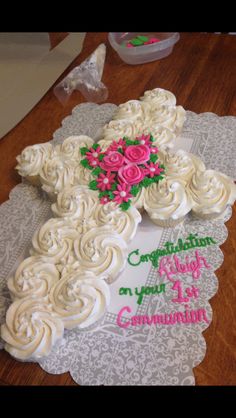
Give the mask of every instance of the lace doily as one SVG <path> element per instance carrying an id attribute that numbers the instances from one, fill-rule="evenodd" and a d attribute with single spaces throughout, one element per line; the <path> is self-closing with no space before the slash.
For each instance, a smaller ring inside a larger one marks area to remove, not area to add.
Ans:
<path id="1" fill-rule="evenodd" d="M 202 361 L 205 355 L 206 347 L 202 332 L 209 324 L 204 323 L 170 326 L 166 325 L 119 328 L 116 322 L 118 305 L 115 301 L 103 319 L 96 328 L 88 331 L 67 330 L 62 341 L 55 347 L 49 356 L 39 361 L 40 366 L 49 373 L 58 374 L 69 371 L 73 379 L 80 384 L 89 385 L 195 385 L 192 369 Z M 18 264 L 27 256 L 33 233 L 38 226 L 52 216 L 49 199 L 39 190 L 25 182 L 18 185 L 11 191 L 9 200 L 0 206 L 1 237 L 0 242 L 0 261 L 1 267 L 0 290 L 0 322 L 3 323 L 6 310 L 10 303 L 10 298 L 6 283 L 7 278 L 14 272 Z M 236 145 L 234 139 L 236 128 L 236 117 L 219 117 L 211 113 L 207 113 L 198 115 L 192 112 L 187 112 L 187 120 L 180 138 L 176 140 L 175 148 L 183 148 L 200 156 L 208 168 L 216 169 L 236 179 L 236 164 L 232 157 L 235 153 Z M 186 237 L 197 232 L 199 236 L 211 236 L 218 244 L 201 249 L 202 253 L 212 268 L 203 270 L 198 285 L 200 292 L 199 298 L 191 304 L 191 308 L 205 307 L 209 322 L 212 318 L 212 311 L 208 300 L 217 292 L 218 282 L 214 272 L 223 263 L 223 256 L 219 247 L 227 238 L 227 230 L 224 224 L 231 216 L 232 211 L 230 207 L 221 219 L 216 221 L 203 221 L 194 219 L 191 215 L 187 216 L 184 222 L 174 228 L 165 229 L 157 228 L 153 248 L 162 247 L 166 241 L 177 242 L 179 237 Z M 111 104 L 99 105 L 87 103 L 75 107 L 71 115 L 63 120 L 62 127 L 55 132 L 52 143 L 61 143 L 67 136 L 84 134 L 96 138 L 101 127 L 111 119 L 116 106 Z M 169 312 L 173 307 L 172 294 L 168 289 L 165 294 L 144 296 L 143 303 L 138 306 L 133 299 L 133 315 L 152 315 L 158 312 Z M 126 279 L 126 287 L 143 286 L 154 286 L 157 282 L 157 272 L 149 263 L 145 268 L 142 278 L 136 277 L 136 270 L 129 266 L 111 288 L 114 299 L 118 289 L 123 286 Z M 154 230 L 147 218 L 143 220 L 134 242 L 142 242 L 145 232 Z M 127 285 L 127 276 L 132 270 L 132 276 Z M 127 304 L 123 298 L 122 305 Z M 4 348 L 1 340 L 0 347 Z"/>

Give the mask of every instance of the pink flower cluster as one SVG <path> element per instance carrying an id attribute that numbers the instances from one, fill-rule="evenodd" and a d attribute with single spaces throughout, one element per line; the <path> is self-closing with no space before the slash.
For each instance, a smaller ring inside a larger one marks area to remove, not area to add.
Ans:
<path id="1" fill-rule="evenodd" d="M 94 173 L 96 180 L 90 183 L 90 188 L 100 191 L 99 197 L 102 204 L 108 203 L 110 201 L 114 201 L 118 204 L 126 203 L 130 204 L 130 199 L 135 195 L 132 186 L 144 187 L 142 183 L 145 178 L 156 179 L 165 170 L 156 163 L 158 148 L 152 145 L 153 138 L 149 135 L 143 135 L 132 141 L 125 137 L 117 141 L 113 141 L 106 151 L 102 152 L 100 147 L 96 144 L 85 153 L 87 162 L 83 162 L 84 165 L 91 169 L 95 168 Z M 136 192 L 137 195 L 137 187 Z"/>

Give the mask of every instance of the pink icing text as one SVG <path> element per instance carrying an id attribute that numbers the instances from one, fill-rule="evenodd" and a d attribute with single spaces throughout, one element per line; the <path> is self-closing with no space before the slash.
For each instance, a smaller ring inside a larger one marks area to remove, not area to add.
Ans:
<path id="1" fill-rule="evenodd" d="M 208 270 L 211 266 L 207 263 L 206 258 L 198 254 L 200 253 L 196 249 L 195 254 L 195 259 L 189 261 L 189 256 L 185 256 L 185 263 L 181 263 L 181 262 L 177 255 L 174 255 L 173 258 L 166 256 L 161 259 L 158 271 L 161 277 L 164 273 L 168 279 L 173 282 L 172 276 L 178 274 L 178 273 L 183 274 L 191 272 L 194 279 L 199 279 L 201 272 L 201 268 L 206 267 Z"/>
<path id="2" fill-rule="evenodd" d="M 129 318 L 125 318 L 125 322 L 123 322 L 123 316 L 128 313 L 132 313 L 132 309 L 128 306 L 123 307 L 119 312 L 117 318 L 117 325 L 122 328 L 127 328 L 131 326 L 154 325 L 167 325 L 184 324 L 204 322 L 208 323 L 210 322 L 207 316 L 206 310 L 203 308 L 189 310 L 188 305 L 185 305 L 185 311 L 177 311 L 169 313 L 160 313 L 152 315 L 136 315 Z"/>

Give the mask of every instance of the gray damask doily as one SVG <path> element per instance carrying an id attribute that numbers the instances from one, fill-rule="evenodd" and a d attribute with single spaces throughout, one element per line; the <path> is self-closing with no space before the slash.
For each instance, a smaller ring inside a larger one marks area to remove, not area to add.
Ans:
<path id="1" fill-rule="evenodd" d="M 79 384 L 90 385 L 195 385 L 192 369 L 202 361 L 205 355 L 206 345 L 201 332 L 210 324 L 189 324 L 185 327 L 180 324 L 173 327 L 161 326 L 134 327 L 127 329 L 119 328 L 116 323 L 116 310 L 112 306 L 100 324 L 93 330 L 80 332 L 76 330 L 66 331 L 63 340 L 56 346 L 48 357 L 39 361 L 40 366 L 49 373 L 58 374 L 69 371 L 73 379 Z M 0 290 L 0 323 L 4 321 L 5 312 L 10 301 L 6 280 L 15 270 L 20 261 L 27 256 L 33 233 L 37 227 L 51 216 L 50 203 L 46 196 L 36 188 L 23 182 L 12 190 L 8 201 L 1 205 L 0 210 L 1 233 L 0 242 L 0 261 L 1 267 Z M 192 112 L 187 112 L 187 120 L 180 138 L 176 142 L 176 148 L 184 148 L 200 156 L 208 168 L 218 169 L 236 179 L 236 165 L 232 157 L 236 152 L 235 134 L 236 130 L 236 117 L 219 117 L 211 113 L 198 115 Z M 214 222 L 195 220 L 190 214 L 183 223 L 174 228 L 165 229 L 159 228 L 157 241 L 154 247 L 160 247 L 167 241 L 177 242 L 179 237 L 186 236 L 190 233 L 197 233 L 201 236 L 211 236 L 217 242 L 217 246 L 210 246 L 202 249 L 202 255 L 207 258 L 211 268 L 203 271 L 199 283 L 200 297 L 192 303 L 191 308 L 205 307 L 210 322 L 212 318 L 212 311 L 208 300 L 217 292 L 218 282 L 214 272 L 223 263 L 223 256 L 219 247 L 227 238 L 227 230 L 224 224 L 230 217 L 233 211 L 229 208 L 222 219 Z M 116 106 L 111 104 L 99 105 L 87 103 L 75 107 L 71 115 L 63 120 L 62 127 L 55 132 L 52 143 L 60 142 L 69 135 L 85 134 L 95 138 L 101 127 L 111 119 Z M 167 306 L 169 311 L 173 306 L 171 299 L 171 291 L 168 290 L 164 295 L 145 296 L 142 305 L 139 305 L 135 314 L 140 315 L 166 312 Z M 157 281 L 156 269 L 149 266 L 141 285 L 154 286 Z M 137 241 L 142 239 L 144 231 L 150 227 L 146 219 L 138 232 Z M 185 279 L 191 283 L 191 276 Z M 124 273 L 116 283 L 124 277 Z"/>

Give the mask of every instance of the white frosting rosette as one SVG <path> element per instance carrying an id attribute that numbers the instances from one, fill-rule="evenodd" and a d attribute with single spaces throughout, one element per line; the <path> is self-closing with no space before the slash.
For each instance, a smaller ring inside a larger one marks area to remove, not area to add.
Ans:
<path id="1" fill-rule="evenodd" d="M 94 176 L 92 175 L 91 170 L 90 170 L 79 163 L 75 166 L 73 173 L 73 183 L 70 185 L 81 185 L 88 186 L 89 182 L 93 180 L 94 180 Z"/>
<path id="2" fill-rule="evenodd" d="M 144 201 L 145 189 L 143 186 L 136 196 L 132 197 L 132 206 L 139 210 L 140 213 L 144 212 L 143 211 L 144 205 Z"/>
<path id="3" fill-rule="evenodd" d="M 65 139 L 62 144 L 58 145 L 55 147 L 58 154 L 60 154 L 69 159 L 73 159 L 74 160 L 79 161 L 83 158 L 81 155 L 80 149 L 81 147 L 85 147 L 90 148 L 94 143 L 93 139 L 88 136 L 84 135 L 81 135 L 77 136 L 71 136 Z"/>
<path id="4" fill-rule="evenodd" d="M 156 107 L 158 108 L 153 107 L 152 110 L 151 120 L 150 125 L 152 126 L 157 124 L 167 128 L 176 134 L 180 133 L 181 130 L 186 119 L 186 113 L 183 107 L 181 106 L 167 106 L 163 105 L 160 107 Z"/>
<path id="5" fill-rule="evenodd" d="M 144 105 L 138 100 L 130 100 L 125 103 L 120 105 L 119 105 L 113 117 L 114 120 L 121 119 L 130 119 L 134 120 L 139 119 L 140 121 L 144 119 L 144 111 L 143 113 Z"/>
<path id="6" fill-rule="evenodd" d="M 60 217 L 66 219 L 76 219 L 87 220 L 91 217 L 95 207 L 99 203 L 98 192 L 90 190 L 87 186 L 80 185 L 67 188 L 58 194 L 56 203 L 53 203 L 51 207 L 52 211 L 56 217 Z"/>
<path id="7" fill-rule="evenodd" d="M 192 206 L 192 201 L 189 195 L 185 190 L 185 184 L 178 180 L 166 177 L 158 183 L 154 183 L 145 189 L 144 203 L 144 207 L 150 217 L 152 221 L 158 225 L 165 227 L 170 227 L 174 226 L 178 223 L 183 220 L 185 215 L 191 210 Z"/>
<path id="8" fill-rule="evenodd" d="M 46 160 L 40 172 L 40 180 L 42 184 L 42 189 L 48 193 L 51 198 L 55 200 L 57 194 L 66 187 L 72 186 L 74 181 L 74 164 L 69 159 L 65 159 L 61 156 L 55 156 L 54 158 Z"/>
<path id="9" fill-rule="evenodd" d="M 173 93 L 167 90 L 165 90 L 161 88 L 156 88 L 152 90 L 147 90 L 141 98 L 140 96 L 140 100 L 156 106 L 160 106 L 164 105 L 169 106 L 175 106 L 176 104 L 176 98 Z"/>
<path id="10" fill-rule="evenodd" d="M 18 267 L 15 273 L 14 277 L 10 277 L 8 280 L 8 287 L 10 291 L 11 295 L 13 299 L 26 297 L 31 296 L 43 297 L 47 295 L 50 289 L 59 279 L 59 273 L 55 265 L 49 262 L 46 258 L 38 256 L 33 256 L 25 259 Z"/>
<path id="11" fill-rule="evenodd" d="M 176 138 L 176 136 L 174 132 L 173 132 L 169 129 L 159 124 L 156 124 L 150 123 L 148 127 L 144 129 L 143 134 L 147 135 L 151 133 L 154 139 L 153 144 L 155 146 L 164 150 L 172 148 L 174 146 L 174 142 Z"/>
<path id="12" fill-rule="evenodd" d="M 198 170 L 193 174 L 191 181 L 188 186 L 188 188 L 193 200 L 193 210 L 194 214 L 202 218 L 208 219 L 212 219 L 218 216 L 223 213 L 226 208 L 228 204 L 233 204 L 236 199 L 236 186 L 231 178 L 221 173 L 214 170 L 207 170 L 203 172 Z"/>
<path id="13" fill-rule="evenodd" d="M 32 239 L 33 249 L 30 251 L 31 255 L 40 255 L 48 257 L 51 262 L 58 263 L 67 263 L 71 254 L 73 247 L 73 241 L 78 237 L 78 233 L 72 223 L 63 219 L 57 218 L 51 218 L 43 225 L 36 231 Z"/>
<path id="14" fill-rule="evenodd" d="M 66 275 L 51 289 L 49 297 L 51 303 L 54 310 L 64 323 L 65 328 L 71 329 L 76 327 L 83 329 L 89 327 L 101 318 L 105 313 L 110 302 L 110 292 L 109 287 L 104 280 L 105 277 L 97 277 L 92 272 L 86 271 L 78 271 L 67 275 Z"/>
<path id="15" fill-rule="evenodd" d="M 40 185 L 39 176 L 40 171 L 42 168 L 46 160 L 49 159 L 53 149 L 51 143 L 45 143 L 41 144 L 36 144 L 31 146 L 27 146 L 22 152 L 21 154 L 16 157 L 18 163 L 16 168 L 21 176 L 25 177 L 34 184 Z"/>
<path id="16" fill-rule="evenodd" d="M 132 205 L 128 210 L 124 211 L 114 202 L 110 202 L 106 204 L 99 204 L 94 207 L 93 217 L 97 226 L 108 225 L 122 237 L 126 242 L 130 242 L 134 237 L 136 233 L 138 225 L 142 219 L 140 214 L 138 210 Z"/>
<path id="17" fill-rule="evenodd" d="M 97 276 L 103 275 L 108 276 L 106 280 L 109 284 L 113 282 L 125 267 L 127 255 L 127 245 L 123 238 L 118 233 L 114 231 L 108 226 L 100 226 L 102 227 L 93 228 L 78 238 L 74 243 L 74 249 L 75 255 L 82 269 L 92 271 Z"/>
<path id="18" fill-rule="evenodd" d="M 104 205 L 99 203 L 98 193 L 89 189 L 85 186 L 74 186 L 74 187 L 66 189 L 57 196 L 57 203 L 54 203 L 51 207 L 54 214 L 65 219 L 71 219 L 75 220 L 74 225 L 79 233 L 84 233 L 93 227 L 97 226 L 108 225 L 114 230 L 118 232 L 125 241 L 130 241 L 136 233 L 137 227 L 141 221 L 141 217 L 138 211 L 133 207 L 132 207 L 126 211 L 122 211 L 120 207 L 115 202 L 111 202 Z"/>
<path id="19" fill-rule="evenodd" d="M 34 359 L 38 359 L 49 354 L 52 348 L 57 341 L 63 337 L 64 325 L 61 319 L 57 317 L 48 301 L 44 298 L 26 297 L 28 298 L 19 299 L 13 302 L 10 306 L 6 314 L 6 323 L 1 326 L 1 337 L 6 343 L 4 348 L 14 357 L 21 360 Z"/>
<path id="20" fill-rule="evenodd" d="M 135 139 L 142 130 L 143 126 L 143 122 L 140 120 L 124 119 L 121 119 L 117 120 L 113 120 L 106 124 L 102 132 L 102 139 L 107 140 L 118 140 L 123 137 L 126 136 L 131 139 Z"/>
<path id="21" fill-rule="evenodd" d="M 163 163 L 165 166 L 165 175 L 168 177 L 175 178 L 187 184 L 191 179 L 196 170 L 203 171 L 206 169 L 204 164 L 201 159 L 194 155 L 183 150 L 178 150 L 174 152 L 167 151 L 167 152 L 163 153 L 164 158 Z"/>

